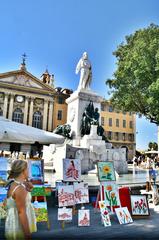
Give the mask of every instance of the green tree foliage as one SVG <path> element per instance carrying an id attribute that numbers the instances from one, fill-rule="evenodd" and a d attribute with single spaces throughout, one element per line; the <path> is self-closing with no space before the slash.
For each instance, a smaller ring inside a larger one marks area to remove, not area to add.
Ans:
<path id="1" fill-rule="evenodd" d="M 152 122 L 159 125 L 159 26 L 152 24 L 149 27 L 139 30 L 129 36 L 126 36 L 125 42 L 121 43 L 117 48 L 117 50 L 113 53 L 117 59 L 117 68 L 113 76 L 113 79 L 109 79 L 105 82 L 111 89 L 110 93 L 112 94 L 111 101 L 115 107 L 124 111 L 130 111 L 143 115 Z"/>
<path id="2" fill-rule="evenodd" d="M 158 144 L 155 142 L 149 142 L 148 146 L 148 150 L 156 150 L 157 152 L 158 148 Z"/>

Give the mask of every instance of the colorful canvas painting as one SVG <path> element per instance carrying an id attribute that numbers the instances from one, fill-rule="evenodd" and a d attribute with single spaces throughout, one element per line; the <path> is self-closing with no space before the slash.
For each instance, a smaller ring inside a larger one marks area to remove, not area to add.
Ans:
<path id="1" fill-rule="evenodd" d="M 105 227 L 110 226 L 111 226 L 111 223 L 108 208 L 107 210 L 106 202 L 104 201 L 99 201 L 99 205 L 101 213 L 102 220 Z"/>
<path id="2" fill-rule="evenodd" d="M 34 185 L 34 186 L 31 193 L 32 196 L 46 196 L 45 187 L 42 185 Z"/>
<path id="3" fill-rule="evenodd" d="M 52 191 L 51 184 L 44 184 L 45 192 L 45 196 L 51 196 Z"/>
<path id="4" fill-rule="evenodd" d="M 146 195 L 131 195 L 130 198 L 131 198 L 131 202 L 132 216 L 148 216 L 149 214 L 149 209 Z"/>
<path id="5" fill-rule="evenodd" d="M 39 222 L 44 222 L 48 220 L 48 219 L 47 203 L 45 202 L 41 202 L 35 201 L 33 204 L 35 212 L 36 217 L 36 221 Z"/>
<path id="6" fill-rule="evenodd" d="M 124 207 L 120 208 L 116 208 L 115 211 L 120 224 L 126 224 L 134 222 L 133 221 L 127 207 Z"/>
<path id="7" fill-rule="evenodd" d="M 82 210 L 83 209 L 79 210 L 78 211 L 78 226 L 90 226 L 90 210 L 84 210 L 86 209 Z"/>
<path id="8" fill-rule="evenodd" d="M 65 208 L 58 208 L 58 220 L 61 221 L 71 221 L 72 219 L 72 208 L 68 208 L 64 207 Z"/>
<path id="9" fill-rule="evenodd" d="M 97 163 L 98 173 L 98 177 L 100 182 L 103 181 L 114 181 L 116 180 L 114 167 L 113 162 L 109 161 L 105 161 L 103 162 L 99 162 Z"/>
<path id="10" fill-rule="evenodd" d="M 74 182 L 74 187 L 75 203 L 77 204 L 84 203 L 88 203 L 89 201 L 89 195 L 88 188 L 88 184 L 86 184 L 82 182 L 83 183 Z"/>
<path id="11" fill-rule="evenodd" d="M 80 181 L 81 179 L 81 160 L 79 159 L 63 159 L 63 180 L 66 181 Z"/>
<path id="12" fill-rule="evenodd" d="M 3 170 L 0 170 L 0 184 L 2 184 L 6 182 L 7 180 L 7 171 Z"/>
<path id="13" fill-rule="evenodd" d="M 6 182 L 7 180 L 7 167 L 8 165 L 7 158 L 3 157 L 0 157 L 0 183 L 2 184 Z"/>
<path id="14" fill-rule="evenodd" d="M 8 162 L 7 158 L 3 157 L 0 157 L 0 170 L 7 171 Z"/>
<path id="15" fill-rule="evenodd" d="M 2 206 L 4 202 L 7 197 L 7 191 L 4 187 L 0 187 L 0 206 Z"/>
<path id="16" fill-rule="evenodd" d="M 3 205 L 1 206 L 0 204 L 0 219 L 5 219 L 7 216 L 7 212 L 5 206 Z"/>
<path id="17" fill-rule="evenodd" d="M 29 177 L 33 182 L 36 181 L 40 181 L 42 184 L 44 181 L 44 161 L 42 160 L 28 160 L 29 176 Z"/>
<path id="18" fill-rule="evenodd" d="M 59 207 L 70 206 L 74 205 L 75 201 L 74 203 L 74 190 L 73 185 L 69 185 L 67 186 L 59 186 L 58 189 L 58 199 Z"/>
<path id="19" fill-rule="evenodd" d="M 104 197 L 103 195 L 103 200 L 105 200 L 107 208 L 108 207 L 110 207 L 111 210 L 115 208 L 113 207 L 120 207 L 120 203 L 119 194 L 118 185 L 114 182 L 103 182 L 101 183 L 102 187 L 103 192 L 102 190 Z"/>

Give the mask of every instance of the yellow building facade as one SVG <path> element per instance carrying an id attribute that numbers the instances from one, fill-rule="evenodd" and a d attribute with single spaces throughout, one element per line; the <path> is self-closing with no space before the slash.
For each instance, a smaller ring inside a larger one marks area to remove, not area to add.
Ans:
<path id="1" fill-rule="evenodd" d="M 53 120 L 54 118 L 53 125 L 53 129 L 60 125 L 66 124 L 67 120 L 67 105 L 65 101 L 70 95 L 73 91 L 65 88 L 63 89 L 59 87 L 57 87 L 55 88 L 54 101 L 54 105 Z"/>
<path id="2" fill-rule="evenodd" d="M 112 106 L 110 101 L 104 100 L 101 104 L 101 124 L 105 131 L 105 134 L 107 138 L 112 144 L 114 148 L 118 148 L 125 147 L 127 150 L 127 159 L 131 160 L 133 157 L 135 153 L 136 145 L 136 116 L 130 112 L 123 112 L 116 110 L 114 110 Z"/>

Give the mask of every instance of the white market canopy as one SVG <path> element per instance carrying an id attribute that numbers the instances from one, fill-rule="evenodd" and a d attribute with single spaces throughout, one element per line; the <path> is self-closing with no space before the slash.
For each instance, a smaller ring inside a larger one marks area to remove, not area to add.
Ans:
<path id="1" fill-rule="evenodd" d="M 158 154 L 159 152 L 159 151 L 154 150 L 150 150 L 150 151 L 145 152 L 145 154 Z"/>
<path id="2" fill-rule="evenodd" d="M 61 136 L 57 134 L 54 134 L 54 133 L 42 130 L 29 126 L 9 120 L 3 117 L 0 117 L 0 142 L 12 142 L 16 143 L 33 144 L 36 142 L 38 142 L 41 144 L 61 144 L 63 143 L 65 139 Z"/>

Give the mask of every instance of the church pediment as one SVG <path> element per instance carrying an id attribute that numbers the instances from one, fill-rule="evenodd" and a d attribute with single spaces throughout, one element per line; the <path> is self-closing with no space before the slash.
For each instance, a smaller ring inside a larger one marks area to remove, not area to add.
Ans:
<path id="1" fill-rule="evenodd" d="M 49 86 L 38 79 L 31 74 L 25 71 L 18 71 L 16 72 L 12 72 L 4 74 L 0 74 L 0 83 L 7 84 L 17 87 L 20 86 L 29 88 L 45 90 L 49 91 L 54 89 L 50 86 Z"/>

